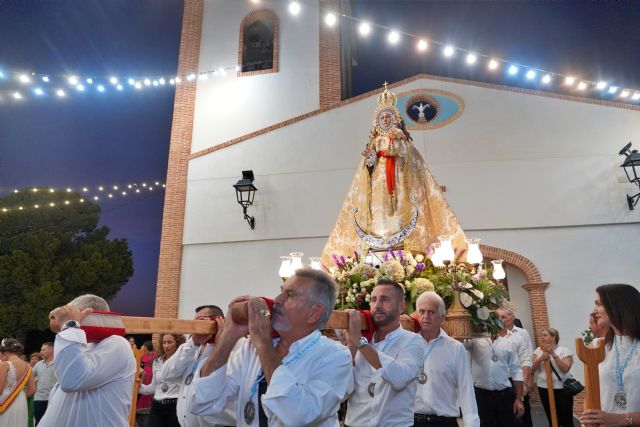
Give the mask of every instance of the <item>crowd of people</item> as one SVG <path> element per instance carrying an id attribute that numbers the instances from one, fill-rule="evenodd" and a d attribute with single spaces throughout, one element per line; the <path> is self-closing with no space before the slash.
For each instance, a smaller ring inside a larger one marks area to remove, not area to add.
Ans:
<path id="1" fill-rule="evenodd" d="M 31 420 L 41 427 L 100 426 L 128 427 L 134 380 L 140 381 L 140 394 L 152 397 L 147 427 L 262 426 L 432 426 L 455 427 L 461 416 L 465 426 L 532 426 L 527 397 L 537 388 L 548 418 L 556 416 L 559 426 L 573 426 L 573 398 L 561 390 L 573 364 L 573 351 L 561 345 L 557 329 L 547 328 L 541 332 L 539 344 L 535 351 L 527 331 L 515 325 L 514 311 L 502 308 L 497 312 L 504 326 L 497 335 L 478 337 L 461 342 L 448 336 L 442 328 L 445 317 L 445 303 L 436 292 L 424 292 L 416 302 L 417 333 L 403 329 L 400 321 L 406 309 L 402 287 L 390 280 L 381 280 L 374 286 L 364 334 L 361 312 L 350 310 L 348 328 L 336 335 L 322 333 L 336 302 L 336 285 L 329 275 L 317 270 L 301 269 L 286 281 L 274 301 L 252 296 L 239 296 L 231 304 L 246 302 L 248 321 L 244 324 L 211 304 L 196 308 L 195 318 L 216 321 L 217 335 L 162 335 L 160 354 L 155 354 L 148 344 L 143 368 L 136 366 L 129 341 L 117 334 L 93 339 L 93 335 L 81 328 L 85 317 L 94 311 L 109 311 L 108 303 L 98 296 L 84 295 L 51 312 L 51 323 L 61 327 L 53 343 L 43 343 L 40 354 L 32 356 L 33 367 L 19 357 L 24 349 L 15 339 L 3 339 L 0 348 L 0 427 L 26 427 Z M 599 366 L 602 409 L 584 411 L 578 420 L 585 426 L 640 426 L 640 310 L 640 292 L 630 285 L 605 285 L 597 288 L 591 328 L 605 345 L 606 358 Z M 551 391 L 544 367 L 548 361 L 554 373 Z M 552 392 L 555 398 L 555 415 L 547 404 Z M 29 415 L 28 397 L 33 396 L 34 418 Z"/>

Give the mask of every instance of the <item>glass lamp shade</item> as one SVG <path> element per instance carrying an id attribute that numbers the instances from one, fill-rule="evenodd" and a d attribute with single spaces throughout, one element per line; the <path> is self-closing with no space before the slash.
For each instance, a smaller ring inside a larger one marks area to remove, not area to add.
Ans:
<path id="1" fill-rule="evenodd" d="M 320 257 L 311 257 L 309 258 L 310 262 L 310 267 L 313 269 L 318 270 L 322 270 L 321 259 Z"/>
<path id="2" fill-rule="evenodd" d="M 435 246 L 434 244 L 434 251 L 430 258 L 432 263 L 435 267 L 444 267 L 444 264 L 442 260 L 441 249 L 440 245 L 436 244 Z"/>
<path id="3" fill-rule="evenodd" d="M 505 270 L 504 270 L 502 265 L 503 261 L 504 260 L 492 260 L 493 268 L 493 278 L 497 280 L 501 280 L 505 278 L 506 276 Z"/>
<path id="4" fill-rule="evenodd" d="M 479 246 L 480 238 L 472 238 L 467 240 L 468 247 L 467 256 L 467 262 L 470 264 L 480 264 L 483 260 L 483 256 L 480 250 Z"/>
<path id="5" fill-rule="evenodd" d="M 279 270 L 279 276 L 283 278 L 287 278 L 290 277 L 291 273 L 290 274 L 291 257 L 289 256 L 282 256 L 280 257 L 281 261 L 281 264 Z"/>
<path id="6" fill-rule="evenodd" d="M 290 275 L 294 274 L 296 270 L 297 270 L 304 267 L 302 260 L 304 253 L 300 252 L 292 252 L 289 254 L 291 258 L 290 269 Z"/>
<path id="7" fill-rule="evenodd" d="M 437 237 L 440 241 L 440 258 L 442 262 L 453 261 L 455 257 L 455 253 L 452 244 L 452 238 L 447 235 Z"/>

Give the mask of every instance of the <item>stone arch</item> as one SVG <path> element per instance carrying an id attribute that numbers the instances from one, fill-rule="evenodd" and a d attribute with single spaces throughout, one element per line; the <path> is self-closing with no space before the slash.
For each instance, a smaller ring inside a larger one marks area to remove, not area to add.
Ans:
<path id="1" fill-rule="evenodd" d="M 549 322 L 545 291 L 549 284 L 548 282 L 543 282 L 538 269 L 532 261 L 525 257 L 515 252 L 500 248 L 481 244 L 480 248 L 484 257 L 490 259 L 502 259 L 504 263 L 508 264 L 520 270 L 523 274 L 526 282 L 523 287 L 528 293 L 530 309 L 534 334 L 534 343 L 538 342 L 539 335 L 543 329 L 549 326 Z"/>
<path id="2" fill-rule="evenodd" d="M 238 58 L 238 64 L 240 68 L 237 73 L 238 76 L 246 76 L 273 73 L 279 72 L 279 22 L 277 16 L 271 10 L 263 9 L 251 12 L 242 20 L 239 31 Z M 261 21 L 271 24 L 273 37 L 272 63 L 272 67 L 267 69 L 263 69 L 246 71 L 244 67 L 245 43 L 245 35 L 249 26 Z"/>

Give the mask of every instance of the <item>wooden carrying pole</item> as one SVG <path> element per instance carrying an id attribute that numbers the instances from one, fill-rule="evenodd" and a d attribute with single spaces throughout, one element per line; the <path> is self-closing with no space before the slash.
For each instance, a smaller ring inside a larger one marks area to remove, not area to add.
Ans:
<path id="1" fill-rule="evenodd" d="M 549 406 L 549 410 L 551 417 L 551 427 L 558 427 L 557 415 L 556 408 L 555 396 L 552 377 L 550 360 L 545 360 L 544 364 L 546 376 L 546 380 L 548 393 Z"/>
<path id="2" fill-rule="evenodd" d="M 214 321 L 208 320 L 190 320 L 141 317 L 123 316 L 122 318 L 125 328 L 127 334 L 173 333 L 178 334 L 201 334 L 206 335 L 217 333 L 217 325 Z M 348 329 L 349 325 L 349 314 L 345 311 L 338 311 L 334 310 L 329 319 L 325 328 L 330 329 Z M 413 320 L 406 320 L 403 318 L 401 322 L 403 328 L 409 330 L 414 331 L 414 325 Z M 367 330 L 367 324 L 364 314 L 361 314 L 361 330 Z M 246 317 L 238 319 L 234 312 L 231 313 L 238 323 L 247 323 Z"/>
<path id="3" fill-rule="evenodd" d="M 599 375 L 598 364 L 604 360 L 605 354 L 604 343 L 602 339 L 598 340 L 597 345 L 593 348 L 585 346 L 584 341 L 580 338 L 576 338 L 576 353 L 579 359 L 583 362 L 584 366 L 585 393 L 584 402 L 584 410 L 590 409 L 601 410 L 599 380 Z"/>

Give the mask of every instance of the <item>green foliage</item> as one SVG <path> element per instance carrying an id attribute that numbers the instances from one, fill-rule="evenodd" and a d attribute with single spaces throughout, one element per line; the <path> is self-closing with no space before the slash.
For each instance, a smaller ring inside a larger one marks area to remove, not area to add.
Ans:
<path id="1" fill-rule="evenodd" d="M 48 314 L 53 308 L 67 303 L 77 296 L 86 293 L 96 294 L 108 299 L 113 297 L 133 273 L 133 263 L 126 239 L 108 239 L 109 229 L 105 227 L 98 227 L 100 207 L 87 201 L 80 203 L 81 195 L 71 192 L 50 192 L 46 189 L 40 189 L 37 193 L 26 189 L 0 199 L 0 336 L 23 336 L 29 329 L 45 329 L 48 325 Z M 7 208 L 9 212 L 2 212 L 1 208 Z"/>

